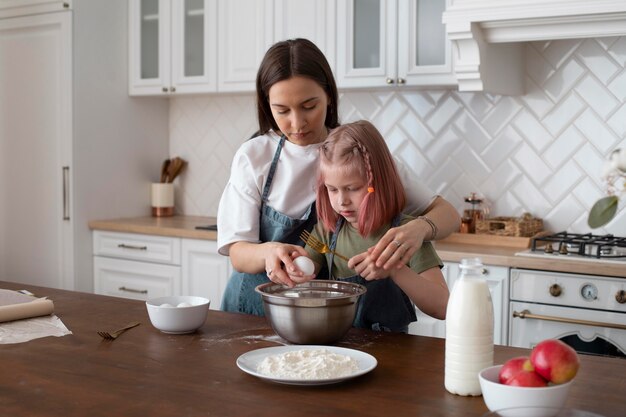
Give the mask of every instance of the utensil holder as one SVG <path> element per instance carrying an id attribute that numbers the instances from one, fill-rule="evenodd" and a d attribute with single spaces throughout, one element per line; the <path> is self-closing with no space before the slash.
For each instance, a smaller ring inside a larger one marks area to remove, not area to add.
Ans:
<path id="1" fill-rule="evenodd" d="M 151 188 L 152 216 L 159 217 L 166 217 L 174 215 L 174 183 L 152 183 Z"/>

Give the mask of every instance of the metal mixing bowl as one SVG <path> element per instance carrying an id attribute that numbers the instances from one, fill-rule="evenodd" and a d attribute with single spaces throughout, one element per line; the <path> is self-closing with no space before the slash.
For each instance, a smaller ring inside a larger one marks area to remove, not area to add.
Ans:
<path id="1" fill-rule="evenodd" d="M 342 338 L 351 327 L 355 316 L 359 297 L 366 292 L 366 288 L 359 284 L 338 281 L 324 280 L 314 280 L 289 288 L 280 284 L 268 283 L 257 286 L 256 291 L 262 295 L 265 314 L 275 332 L 280 336 L 290 342 L 298 344 L 323 344 L 332 343 Z"/>

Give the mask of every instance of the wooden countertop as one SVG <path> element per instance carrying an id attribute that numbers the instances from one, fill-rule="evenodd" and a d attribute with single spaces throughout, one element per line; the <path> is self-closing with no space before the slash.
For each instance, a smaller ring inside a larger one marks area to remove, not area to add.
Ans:
<path id="1" fill-rule="evenodd" d="M 444 261 L 457 262 L 464 258 L 471 257 L 480 257 L 484 264 L 499 266 L 596 275 L 626 278 L 626 262 L 619 264 L 589 262 L 515 256 L 515 253 L 524 250 L 524 248 L 505 246 L 493 246 L 480 244 L 452 243 L 444 241 L 435 241 L 435 247 L 439 255 Z M 88 223 L 91 229 L 100 230 L 188 238 L 217 240 L 217 231 L 196 230 L 195 226 L 216 224 L 216 218 L 212 217 L 189 216 L 153 217 L 143 217 L 92 221 Z"/>
<path id="2" fill-rule="evenodd" d="M 271 383 L 244 373 L 236 365 L 236 357 L 251 350 L 278 345 L 278 339 L 264 318 L 210 310 L 204 326 L 195 333 L 186 335 L 169 335 L 159 332 L 150 324 L 145 305 L 140 301 L 10 283 L 0 281 L 0 288 L 28 290 L 39 296 L 47 296 L 54 301 L 56 314 L 74 334 L 62 337 L 46 337 L 19 344 L 0 345 L 3 369 L 0 375 L 0 408 L 5 416 L 125 416 L 165 416 L 188 417 L 212 415 L 245 417 L 250 416 L 387 416 L 478 417 L 488 411 L 481 397 L 462 397 L 450 394 L 444 389 L 444 357 L 445 343 L 443 339 L 351 329 L 346 337 L 336 345 L 368 352 L 377 358 L 378 366 L 366 375 L 337 384 L 324 386 L 294 386 Z M 565 405 L 610 417 L 622 415 L 626 393 L 626 361 L 621 359 L 581 355 L 581 366 Z M 95 332 L 99 330 L 112 330 L 136 319 L 141 325 L 126 332 L 114 341 L 104 341 Z M 502 363 L 511 357 L 530 354 L 528 349 L 495 346 L 495 363 Z"/>
<path id="3" fill-rule="evenodd" d="M 216 225 L 217 221 L 215 217 L 188 216 L 155 217 L 149 216 L 144 217 L 89 221 L 89 229 L 96 230 L 111 231 L 127 233 L 136 233 L 163 236 L 199 239 L 212 240 L 217 240 L 217 231 L 212 231 L 195 229 L 196 226 Z"/>
<path id="4" fill-rule="evenodd" d="M 438 254 L 444 261 L 457 262 L 464 258 L 473 257 L 480 257 L 485 265 L 490 265 L 560 272 L 606 276 L 626 278 L 626 261 L 621 264 L 613 263 L 604 263 L 584 261 L 562 260 L 551 258 L 544 258 L 516 256 L 515 253 L 525 250 L 520 248 L 488 246 L 484 245 L 473 245 L 454 243 L 448 243 L 444 241 L 435 242 L 435 248 Z"/>

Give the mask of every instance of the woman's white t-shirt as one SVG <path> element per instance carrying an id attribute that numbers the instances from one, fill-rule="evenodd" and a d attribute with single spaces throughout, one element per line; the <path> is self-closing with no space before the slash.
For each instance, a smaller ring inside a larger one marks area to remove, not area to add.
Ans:
<path id="1" fill-rule="evenodd" d="M 230 244 L 240 241 L 259 243 L 260 214 L 263 190 L 280 138 L 277 134 L 271 132 L 245 142 L 236 153 L 233 159 L 230 178 L 224 190 L 219 205 L 217 218 L 218 222 L 218 252 L 223 255 L 228 255 Z M 267 204 L 277 211 L 295 219 L 302 219 L 306 214 L 311 204 L 315 201 L 318 158 L 320 144 L 301 146 L 285 140 L 270 188 Z M 435 198 L 430 190 L 415 178 L 403 164 L 396 159 L 396 164 L 407 194 L 408 204 L 405 213 L 422 213 Z"/>

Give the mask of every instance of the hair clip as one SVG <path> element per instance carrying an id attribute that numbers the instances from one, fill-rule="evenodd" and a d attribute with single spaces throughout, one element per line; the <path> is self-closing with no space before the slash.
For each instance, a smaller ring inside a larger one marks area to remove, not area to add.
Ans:
<path id="1" fill-rule="evenodd" d="M 374 191 L 374 187 L 368 187 L 367 189 L 368 193 L 373 193 Z"/>

